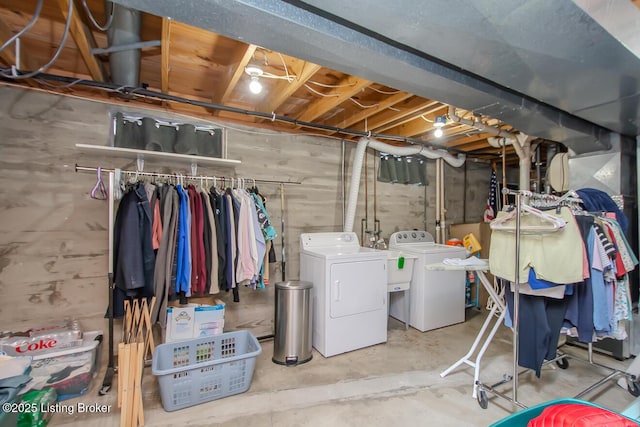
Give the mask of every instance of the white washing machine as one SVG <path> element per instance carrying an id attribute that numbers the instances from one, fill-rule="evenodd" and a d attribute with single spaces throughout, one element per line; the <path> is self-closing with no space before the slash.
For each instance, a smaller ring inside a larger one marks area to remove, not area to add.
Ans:
<path id="1" fill-rule="evenodd" d="M 428 231 L 399 231 L 391 235 L 388 248 L 416 256 L 410 289 L 410 314 L 409 325 L 423 332 L 463 322 L 465 318 L 465 271 L 434 271 L 425 269 L 426 265 L 440 262 L 446 258 L 467 258 L 467 253 L 465 248 L 434 243 L 433 237 Z M 404 296 L 400 293 L 393 293 L 390 298 L 390 315 L 405 323 Z"/>
<path id="2" fill-rule="evenodd" d="M 337 233 L 322 233 L 300 234 L 300 280 L 313 282 L 312 295 L 312 346 L 325 357 L 328 357 L 385 342 L 387 338 L 387 252 L 361 247 L 355 233 L 335 232 Z"/>

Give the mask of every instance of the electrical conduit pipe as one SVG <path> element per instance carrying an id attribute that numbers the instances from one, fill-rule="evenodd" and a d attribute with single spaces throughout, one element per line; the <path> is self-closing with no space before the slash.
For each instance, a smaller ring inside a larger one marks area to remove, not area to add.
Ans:
<path id="1" fill-rule="evenodd" d="M 353 166 L 353 171 L 349 191 L 344 229 L 345 232 L 352 232 L 354 223 L 363 162 L 367 147 L 390 154 L 399 156 L 416 155 L 421 155 L 431 159 L 436 159 L 441 158 L 453 167 L 459 167 L 464 164 L 466 157 L 463 153 L 455 156 L 442 149 L 435 149 L 424 146 L 405 146 L 401 147 L 387 144 L 381 142 L 367 137 L 362 137 L 357 144 Z"/>

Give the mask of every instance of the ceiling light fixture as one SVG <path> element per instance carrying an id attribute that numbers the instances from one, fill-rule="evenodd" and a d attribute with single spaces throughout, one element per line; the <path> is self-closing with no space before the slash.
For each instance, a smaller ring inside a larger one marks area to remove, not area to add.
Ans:
<path id="1" fill-rule="evenodd" d="M 260 81 L 259 82 L 259 77 L 263 75 L 263 70 L 256 66 L 245 66 L 245 71 L 251 78 L 249 85 L 249 89 L 253 94 L 257 94 L 261 93 L 262 89 L 262 85 Z"/>
<path id="2" fill-rule="evenodd" d="M 446 117 L 444 116 L 436 116 L 435 118 L 434 127 L 436 128 L 434 132 L 434 137 L 439 138 L 443 136 L 443 129 L 442 129 L 446 124 Z"/>

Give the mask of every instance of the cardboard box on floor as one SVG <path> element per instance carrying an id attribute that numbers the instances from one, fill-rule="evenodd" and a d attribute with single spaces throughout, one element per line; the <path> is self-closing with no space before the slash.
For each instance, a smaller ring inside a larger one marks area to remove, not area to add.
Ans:
<path id="1" fill-rule="evenodd" d="M 479 242 L 482 248 L 479 256 L 483 259 L 488 259 L 491 237 L 491 229 L 488 223 L 481 222 L 483 223 L 476 223 L 454 224 L 450 225 L 450 238 L 457 238 L 461 240 L 469 233 L 473 233 L 476 238 Z M 488 298 L 488 294 L 482 285 L 478 283 L 480 287 L 480 295 L 479 299 L 481 308 L 485 309 Z M 487 271 L 486 275 L 490 282 L 493 283 L 493 276 Z M 475 296 L 475 288 L 472 287 L 472 296 Z"/>
<path id="2" fill-rule="evenodd" d="M 163 333 L 163 342 L 169 342 L 206 336 L 219 334 L 223 332 L 225 305 L 222 300 L 212 297 L 194 297 L 189 299 L 189 304 L 185 305 L 180 305 L 177 300 L 168 302 L 167 317 L 167 326 Z"/>

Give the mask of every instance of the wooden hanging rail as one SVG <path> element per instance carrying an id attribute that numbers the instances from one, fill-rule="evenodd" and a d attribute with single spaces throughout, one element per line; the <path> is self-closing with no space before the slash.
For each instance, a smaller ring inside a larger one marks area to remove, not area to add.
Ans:
<path id="1" fill-rule="evenodd" d="M 242 180 L 249 183 L 274 184 L 286 184 L 299 185 L 303 182 L 295 181 L 284 181 L 260 179 L 236 177 L 215 176 L 195 175 L 169 173 L 151 172 L 124 170 L 120 170 L 121 173 L 133 175 L 166 178 L 173 178 L 177 179 L 181 178 L 193 180 L 218 180 L 228 182 L 242 182 Z M 75 165 L 75 172 L 96 172 L 98 167 Z M 112 173 L 118 171 L 115 169 L 101 168 L 101 171 L 105 173 Z"/>

